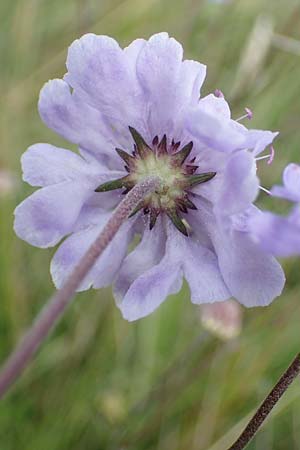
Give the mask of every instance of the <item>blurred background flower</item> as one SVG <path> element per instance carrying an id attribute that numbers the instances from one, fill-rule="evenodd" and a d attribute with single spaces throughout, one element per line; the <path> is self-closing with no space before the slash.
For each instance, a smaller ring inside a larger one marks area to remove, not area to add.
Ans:
<path id="1" fill-rule="evenodd" d="M 228 340 L 235 338 L 240 334 L 242 326 L 242 308 L 235 300 L 227 300 L 227 301 L 211 304 L 205 304 L 200 307 L 200 316 L 203 327 L 221 339 Z"/>
<path id="2" fill-rule="evenodd" d="M 0 197 L 4 197 L 9 194 L 13 192 L 17 187 L 17 179 L 16 175 L 14 175 L 9 171 L 5 169 L 1 168 L 0 169 Z"/>
<path id="3" fill-rule="evenodd" d="M 80 294 L 53 336 L 44 346 L 34 363 L 11 393 L 0 405 L 0 448 L 4 450 L 89 450 L 130 448 L 135 450 L 158 449 L 224 450 L 244 423 L 246 417 L 271 387 L 299 347 L 299 260 L 286 260 L 284 264 L 288 282 L 283 296 L 268 308 L 244 310 L 243 327 L 237 339 L 222 341 L 201 328 L 194 304 L 190 304 L 187 284 L 177 296 L 172 296 L 155 314 L 140 322 L 129 324 L 122 319 L 113 302 L 110 289 Z M 220 88 L 231 102 L 234 117 L 239 117 L 246 105 L 254 111 L 251 127 L 282 131 L 276 143 L 276 157 L 272 166 L 260 160 L 259 173 L 265 188 L 281 183 L 282 168 L 290 161 L 299 163 L 300 121 L 300 9 L 299 0 L 233 0 L 225 5 L 217 5 L 205 0 L 64 0 L 41 1 L 35 0 L 1 0 L 0 5 L 0 100 L 1 167 L 20 178 L 20 156 L 33 142 L 48 142 L 64 147 L 67 143 L 45 127 L 39 118 L 36 106 L 40 88 L 50 78 L 61 77 L 65 72 L 64 62 L 68 45 L 83 33 L 110 34 L 124 46 L 137 37 L 148 37 L 159 30 L 167 31 L 183 43 L 187 57 L 207 64 L 209 71 L 203 95 Z M 2 361 L 54 289 L 47 270 L 53 250 L 43 251 L 29 247 L 14 236 L 12 225 L 14 207 L 33 190 L 24 183 L 20 183 L 10 195 L 0 196 L 0 299 L 0 356 Z M 300 439 L 300 389 L 295 383 L 249 449 L 298 450 Z M 261 193 L 259 205 L 273 210 L 274 200 Z M 289 206 L 278 202 L 276 213 L 286 213 Z"/>
<path id="4" fill-rule="evenodd" d="M 228 3 L 232 0 L 207 0 L 210 1 L 211 3 L 222 4 Z"/>

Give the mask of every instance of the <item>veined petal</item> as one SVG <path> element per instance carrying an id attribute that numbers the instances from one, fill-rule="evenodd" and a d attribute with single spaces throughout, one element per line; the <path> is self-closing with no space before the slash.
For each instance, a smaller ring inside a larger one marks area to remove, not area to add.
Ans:
<path id="1" fill-rule="evenodd" d="M 234 214 L 248 208 L 255 199 L 259 190 L 259 182 L 256 173 L 256 163 L 252 153 L 246 150 L 242 150 L 227 156 L 226 161 L 224 161 L 224 157 L 218 162 L 219 167 L 216 168 L 216 175 L 208 184 L 204 183 L 193 188 L 194 193 L 207 199 L 213 203 L 216 214 L 227 215 Z M 202 167 L 207 164 L 204 158 L 202 165 L 201 160 L 196 162 Z M 216 152 L 210 151 L 217 160 Z M 213 163 L 208 161 L 212 167 Z"/>
<path id="2" fill-rule="evenodd" d="M 211 243 L 211 248 L 216 255 L 218 260 L 218 265 L 223 279 L 232 297 L 248 307 L 255 306 L 265 306 L 272 302 L 273 299 L 281 294 L 285 281 L 284 273 L 280 265 L 272 256 L 265 253 L 253 240 L 248 227 L 238 224 L 247 231 L 239 231 L 232 227 L 228 229 L 223 222 L 217 221 L 213 213 L 212 205 L 197 196 L 194 201 L 198 209 L 196 212 L 192 211 L 190 222 L 197 239 L 198 237 L 198 224 L 201 231 L 199 238 L 205 233 L 209 236 Z M 249 211 L 249 217 L 255 214 Z"/>
<path id="3" fill-rule="evenodd" d="M 136 73 L 136 65 L 137 59 L 141 51 L 146 44 L 147 41 L 144 39 L 137 39 L 133 41 L 128 45 L 128 46 L 124 48 L 124 53 L 126 57 L 131 65 L 134 73 L 135 71 Z"/>
<path id="4" fill-rule="evenodd" d="M 130 287 L 121 303 L 118 305 L 122 313 L 123 317 L 129 321 L 133 321 L 151 314 L 168 296 L 177 292 L 181 288 L 178 284 L 178 279 L 182 279 L 180 267 L 171 264 L 166 255 L 160 263 L 154 266 L 139 277 Z"/>
<path id="5" fill-rule="evenodd" d="M 284 198 L 291 201 L 298 202 L 300 201 L 300 166 L 297 164 L 292 163 L 288 164 L 283 173 L 283 180 L 284 186 L 274 186 L 271 190 L 272 195 L 277 197 Z"/>
<path id="6" fill-rule="evenodd" d="M 170 252 L 171 240 L 167 240 L 165 251 L 163 253 L 164 246 L 161 240 L 164 234 L 161 228 L 155 237 L 156 230 L 147 231 L 144 238 L 131 257 L 127 256 L 128 270 L 126 268 L 126 260 L 125 260 L 114 291 L 116 296 L 117 304 L 121 311 L 124 318 L 130 321 L 133 321 L 151 314 L 170 294 L 176 293 L 180 289 L 182 281 L 182 271 L 181 266 L 172 260 Z M 153 247 L 150 251 L 151 240 L 153 240 Z M 145 248 L 148 251 L 146 255 Z"/>
<path id="7" fill-rule="evenodd" d="M 93 34 L 87 34 L 73 42 L 69 49 L 67 60 L 68 73 L 66 77 L 67 82 L 73 87 L 81 99 L 100 111 L 105 115 L 111 118 L 122 121 L 126 118 L 127 125 L 131 124 L 142 131 L 141 126 L 137 126 L 141 113 L 140 92 L 130 60 L 115 40 L 107 36 L 97 36 Z"/>
<path id="8" fill-rule="evenodd" d="M 41 117 L 47 126 L 55 131 L 66 139 L 97 155 L 98 159 L 102 158 L 103 162 L 109 163 L 109 160 L 113 160 L 115 164 L 115 168 L 118 168 L 118 159 L 115 154 L 114 149 L 118 142 L 114 140 L 114 135 L 109 127 L 105 122 L 101 112 L 89 105 L 78 97 L 75 92 L 71 93 L 70 87 L 64 80 L 54 79 L 46 83 L 40 92 L 39 105 L 39 110 Z"/>
<path id="9" fill-rule="evenodd" d="M 165 251 L 165 246 L 166 236 L 161 222 L 161 218 L 158 218 L 155 226 L 155 230 L 150 230 L 147 226 L 145 229 L 141 241 L 133 251 L 125 258 L 114 286 L 114 293 L 117 303 L 121 304 L 123 298 L 133 282 L 145 272 L 160 262 L 164 255 Z"/>
<path id="10" fill-rule="evenodd" d="M 300 166 L 297 164 L 291 163 L 289 164 L 288 164 L 283 173 L 283 181 L 286 188 L 292 191 L 294 191 L 295 195 L 298 194 L 297 202 L 298 201 L 300 200 Z"/>
<path id="11" fill-rule="evenodd" d="M 45 186 L 59 183 L 67 181 L 89 181 L 102 179 L 108 177 L 114 177 L 115 174 L 109 171 L 99 163 L 89 164 L 81 157 L 75 153 L 65 149 L 56 147 L 49 144 L 40 143 L 31 146 L 22 156 L 21 160 L 24 180 L 33 186 Z"/>
<path id="12" fill-rule="evenodd" d="M 183 104 L 187 103 L 190 105 L 196 104 L 199 100 L 200 95 L 200 91 L 205 79 L 206 75 L 206 66 L 196 61 L 190 60 L 184 60 L 181 65 L 180 81 L 181 95 L 181 100 Z"/>
<path id="13" fill-rule="evenodd" d="M 216 209 L 222 214 L 233 214 L 239 212 L 248 208 L 255 199 L 259 190 L 259 182 L 256 173 L 256 164 L 253 155 L 247 151 L 239 151 L 231 157 L 222 175 L 222 181 L 220 188 L 218 199 L 216 205 Z"/>
<path id="14" fill-rule="evenodd" d="M 179 85 L 181 73 L 183 50 L 181 45 L 174 39 L 169 37 L 167 33 L 159 33 L 151 37 L 141 51 L 137 60 L 137 75 L 146 97 L 146 101 L 149 105 L 150 116 L 149 123 L 153 136 L 158 135 L 162 137 L 165 133 L 169 132 L 173 124 L 173 120 L 176 113 L 181 106 L 177 103 Z"/>
<path id="15" fill-rule="evenodd" d="M 90 227 L 84 230 L 74 233 L 63 242 L 53 257 L 50 268 L 53 281 L 57 288 L 61 288 L 68 277 L 88 249 L 95 240 L 109 219 L 110 214 L 99 215 L 98 225 Z M 133 235 L 132 228 L 132 221 L 127 221 L 120 229 L 114 238 L 97 261 L 80 285 L 77 291 L 84 291 L 91 287 L 98 288 L 110 285 L 113 281 L 126 255 L 127 249 Z"/>
<path id="16" fill-rule="evenodd" d="M 231 152 L 244 149 L 252 149 L 254 157 L 260 153 L 269 145 L 273 142 L 278 133 L 265 130 L 248 129 L 244 126 L 236 121 L 231 119 L 230 109 L 225 99 L 221 97 L 217 97 L 211 94 L 200 100 L 197 107 L 192 109 L 187 116 L 186 125 L 190 132 L 206 145 L 216 150 L 226 152 Z"/>
<path id="17" fill-rule="evenodd" d="M 192 237 L 186 238 L 175 229 L 169 226 L 168 231 L 170 242 L 170 251 L 173 261 L 177 262 L 178 266 L 182 265 L 184 276 L 188 283 L 191 291 L 191 301 L 197 304 L 204 303 L 208 303 L 225 300 L 232 297 L 226 286 L 223 279 L 218 264 L 217 256 L 208 248 L 203 247 L 197 240 Z"/>
<path id="18" fill-rule="evenodd" d="M 296 220 L 295 213 L 287 217 L 278 216 L 269 212 L 260 212 L 260 213 L 252 216 L 248 222 L 249 229 L 253 238 L 265 252 L 280 257 L 286 257 L 299 254 L 300 252 L 300 222 L 299 211 L 298 214 L 298 220 Z"/>
<path id="19" fill-rule="evenodd" d="M 186 118 L 185 124 L 187 128 L 192 135 L 199 139 L 200 142 L 213 149 L 223 152 L 232 152 L 240 149 L 245 148 L 245 138 L 242 132 L 235 126 L 233 126 L 233 121 L 224 119 L 221 114 L 214 114 L 208 111 L 207 104 L 201 105 L 201 100 L 197 107 L 190 110 Z"/>
<path id="20" fill-rule="evenodd" d="M 120 201 L 120 193 L 116 191 L 111 192 L 100 193 L 92 193 L 85 202 L 81 210 L 77 220 L 74 226 L 74 232 L 80 231 L 87 228 L 92 225 L 99 225 L 99 217 L 108 212 L 111 212 L 117 206 Z"/>
<path id="21" fill-rule="evenodd" d="M 259 130 L 251 129 L 249 130 L 245 128 L 245 144 L 244 148 L 253 149 L 253 155 L 256 156 L 266 149 L 266 147 L 270 145 L 278 135 L 278 132 L 273 132 L 266 130 Z"/>
<path id="22" fill-rule="evenodd" d="M 229 234 L 224 231 L 215 236 L 214 243 L 219 262 L 219 266 L 225 282 L 234 298 L 247 307 L 260 306 L 265 306 L 271 303 L 275 298 L 281 294 L 285 283 L 285 279 L 283 271 L 279 263 L 271 256 L 262 251 L 258 245 L 252 241 L 249 234 L 237 231 L 233 231 Z"/>
<path id="23" fill-rule="evenodd" d="M 229 120 L 231 119 L 231 113 L 230 108 L 226 100 L 222 97 L 218 97 L 213 94 L 210 94 L 200 99 L 199 105 L 203 111 L 207 112 L 209 114 L 214 115 L 221 118 Z"/>
<path id="24" fill-rule="evenodd" d="M 56 245 L 64 236 L 72 231 L 73 226 L 77 219 L 83 204 L 89 194 L 89 190 L 82 184 L 71 181 L 65 182 L 46 187 L 38 190 L 22 202 L 15 210 L 15 217 L 14 228 L 17 235 L 22 239 L 35 246 L 44 248 Z"/>

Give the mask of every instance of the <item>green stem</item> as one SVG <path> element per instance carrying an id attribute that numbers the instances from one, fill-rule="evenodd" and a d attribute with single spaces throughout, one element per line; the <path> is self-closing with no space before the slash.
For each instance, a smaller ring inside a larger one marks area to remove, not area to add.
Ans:
<path id="1" fill-rule="evenodd" d="M 5 394 L 10 386 L 22 373 L 37 350 L 54 326 L 62 316 L 66 308 L 71 302 L 80 284 L 112 240 L 124 222 L 125 222 L 132 211 L 147 194 L 155 189 L 159 181 L 158 178 L 150 177 L 137 185 L 124 197 L 99 235 L 81 259 L 78 264 L 68 278 L 64 286 L 53 295 L 47 303 L 39 315 L 36 320 L 19 345 L 8 359 L 0 374 L 0 398 Z"/>

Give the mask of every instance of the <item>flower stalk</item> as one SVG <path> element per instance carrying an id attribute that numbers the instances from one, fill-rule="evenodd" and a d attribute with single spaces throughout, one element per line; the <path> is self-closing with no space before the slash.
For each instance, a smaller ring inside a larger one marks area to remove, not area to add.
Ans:
<path id="1" fill-rule="evenodd" d="M 4 396 L 10 386 L 21 374 L 39 347 L 58 321 L 62 316 L 66 308 L 71 302 L 77 289 L 82 281 L 115 236 L 122 225 L 127 219 L 130 214 L 145 197 L 149 193 L 153 192 L 158 185 L 159 181 L 158 177 L 149 177 L 144 180 L 131 189 L 120 203 L 99 235 L 79 262 L 71 274 L 62 288 L 53 295 L 43 309 L 31 328 L 22 340 L 20 344 L 8 359 L 0 374 L 0 398 Z"/>
<path id="2" fill-rule="evenodd" d="M 300 373 L 300 353 L 299 353 L 288 368 L 281 377 L 270 393 L 265 399 L 252 418 L 242 433 L 237 440 L 228 450 L 243 450 L 253 438 L 259 429 L 274 407 L 286 391 L 290 385 L 296 378 Z"/>

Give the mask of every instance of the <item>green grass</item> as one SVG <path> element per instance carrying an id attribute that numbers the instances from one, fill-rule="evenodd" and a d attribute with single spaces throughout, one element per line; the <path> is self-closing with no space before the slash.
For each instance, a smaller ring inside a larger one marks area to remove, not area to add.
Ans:
<path id="1" fill-rule="evenodd" d="M 288 281 L 284 295 L 268 308 L 245 310 L 242 334 L 233 342 L 221 342 L 201 329 L 199 308 L 191 304 L 187 287 L 171 298 L 154 315 L 131 325 L 121 318 L 109 290 L 90 291 L 79 295 L 66 315 L 24 376 L 0 404 L 0 450 L 100 450 L 104 449 L 165 450 L 224 450 L 241 428 L 247 417 L 268 391 L 299 349 L 300 280 L 299 260 L 284 261 Z M 137 37 L 147 37 L 157 31 L 166 30 L 184 44 L 187 56 L 208 64 L 208 77 L 204 88 L 205 94 L 219 87 L 230 98 L 234 116 L 240 116 L 245 105 L 254 109 L 253 127 L 280 130 L 282 135 L 276 142 L 277 159 L 271 168 L 262 162 L 258 168 L 265 187 L 279 181 L 283 165 L 290 161 L 300 162 L 300 56 L 270 45 L 259 65 L 255 62 L 263 43 L 259 41 L 241 70 L 241 63 L 255 23 L 259 16 L 272 21 L 276 33 L 299 39 L 300 6 L 298 0 L 237 0 L 225 5 L 196 0 L 105 0 L 101 2 L 94 0 L 2 0 L 0 6 L 0 133 L 1 141 L 0 168 L 10 169 L 21 180 L 19 158 L 23 151 L 33 142 L 50 142 L 57 145 L 69 145 L 44 126 L 38 116 L 36 104 L 40 88 L 48 79 L 63 76 L 67 46 L 77 37 L 87 31 L 112 35 L 125 45 Z M 19 181 L 13 193 L 1 198 L 0 239 L 0 353 L 2 361 L 34 318 L 53 289 L 49 274 L 49 264 L 53 251 L 36 249 L 17 239 L 12 230 L 13 209 L 32 189 Z M 300 384 L 296 381 L 248 450 L 300 450 Z M 259 204 L 271 206 L 271 201 L 262 195 Z"/>

